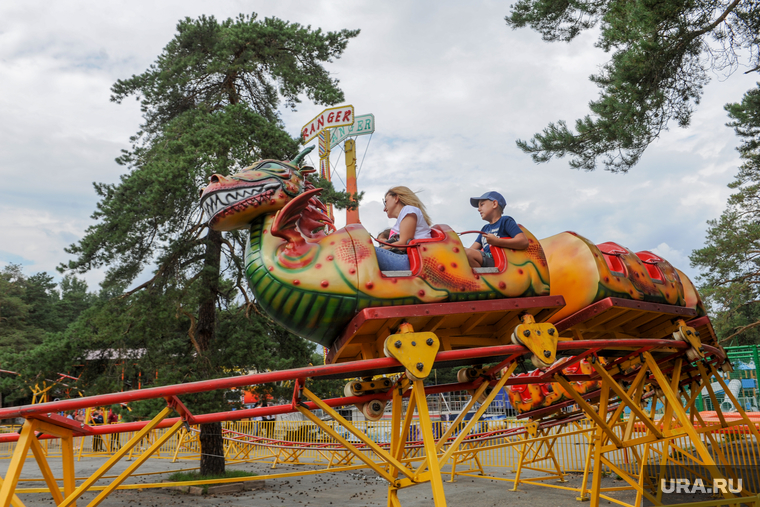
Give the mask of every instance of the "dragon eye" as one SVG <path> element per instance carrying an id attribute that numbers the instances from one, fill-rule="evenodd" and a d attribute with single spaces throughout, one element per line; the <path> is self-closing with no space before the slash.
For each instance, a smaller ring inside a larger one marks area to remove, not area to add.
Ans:
<path id="1" fill-rule="evenodd" d="M 270 173 L 274 175 L 285 177 L 290 174 L 291 170 L 290 168 L 286 166 L 275 161 L 267 161 L 256 167 L 257 170 L 262 170 Z"/>

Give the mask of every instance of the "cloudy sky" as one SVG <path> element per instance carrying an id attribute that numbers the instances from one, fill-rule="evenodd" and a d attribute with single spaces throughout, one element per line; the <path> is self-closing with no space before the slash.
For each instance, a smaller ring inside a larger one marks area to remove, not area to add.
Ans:
<path id="1" fill-rule="evenodd" d="M 358 114 L 374 113 L 378 125 L 375 135 L 356 140 L 360 162 L 366 150 L 358 182 L 367 195 L 360 210 L 363 223 L 374 234 L 387 225 L 380 200 L 388 186 L 405 185 L 420 191 L 434 221 L 462 230 L 480 228 L 482 221 L 467 199 L 494 188 L 506 195 L 509 213 L 541 238 L 571 229 L 596 242 L 615 241 L 635 250 L 651 249 L 693 277 L 697 273 L 687 265 L 689 252 L 703 245 L 707 221 L 720 215 L 730 191 L 726 188 L 739 164 L 734 133 L 727 127 L 723 103 L 739 101 L 757 78 L 738 72 L 728 78 L 714 75 L 689 130 L 673 128 L 648 150 L 641 163 L 628 174 L 571 171 L 565 159 L 537 166 L 515 146 L 515 139 L 527 139 L 551 121 L 577 119 L 598 92 L 587 79 L 607 58 L 594 46 L 595 34 L 587 34 L 570 44 L 544 42 L 531 30 L 512 31 L 503 20 L 510 2 L 400 1 L 337 1 L 153 2 L 135 0 L 128 2 L 1 2 L 0 12 L 0 264 L 22 263 L 27 273 L 48 271 L 69 258 L 63 249 L 83 236 L 97 201 L 91 182 L 116 182 L 123 169 L 113 161 L 142 121 L 135 101 L 119 105 L 109 102 L 112 83 L 145 70 L 173 36 L 178 19 L 206 14 L 222 19 L 251 11 L 329 30 L 361 28 L 361 34 L 350 42 L 343 58 L 328 66 Z M 283 121 L 293 135 L 323 108 L 304 101 L 296 112 L 282 111 Z M 338 150 L 333 157 L 338 188 L 345 174 L 344 159 Z M 93 289 L 103 276 L 95 271 L 86 277 Z"/>

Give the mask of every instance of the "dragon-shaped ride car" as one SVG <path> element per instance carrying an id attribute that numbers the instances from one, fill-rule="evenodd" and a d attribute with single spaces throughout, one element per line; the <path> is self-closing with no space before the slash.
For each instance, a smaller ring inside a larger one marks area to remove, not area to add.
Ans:
<path id="1" fill-rule="evenodd" d="M 549 320 L 554 322 L 604 298 L 613 297 L 695 308 L 703 316 L 704 310 L 698 294 L 690 280 L 665 260 L 650 252 L 634 252 L 614 243 L 595 244 L 575 233 L 564 232 L 539 241 L 527 228 L 521 228 L 529 240 L 529 247 L 522 251 L 492 247 L 496 268 L 470 268 L 460 237 L 447 225 L 433 225 L 433 238 L 413 240 L 408 250 L 411 270 L 402 272 L 380 272 L 372 238 L 361 224 L 352 224 L 336 231 L 317 190 L 306 177 L 315 169 L 301 164 L 310 147 L 291 161 L 263 160 L 232 176 L 213 175 L 208 186 L 201 191 L 201 205 L 211 228 L 222 231 L 249 228 L 250 236 L 246 258 L 246 273 L 257 302 L 271 318 L 292 332 L 329 348 L 352 318 L 365 308 L 551 295 L 563 295 L 566 305 Z"/>

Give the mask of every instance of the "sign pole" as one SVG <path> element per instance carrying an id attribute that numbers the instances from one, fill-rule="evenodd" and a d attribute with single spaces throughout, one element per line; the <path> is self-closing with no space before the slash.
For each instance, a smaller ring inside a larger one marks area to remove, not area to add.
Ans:
<path id="1" fill-rule="evenodd" d="M 319 148 L 320 168 L 320 176 L 331 182 L 329 159 L 331 151 L 330 142 L 330 131 L 327 129 L 323 129 L 319 134 L 319 140 L 318 144 Z"/>
<path id="2" fill-rule="evenodd" d="M 330 155 L 331 151 L 330 142 L 330 130 L 326 128 L 319 132 L 319 141 L 320 175 L 329 181 L 331 181 L 330 165 Z M 330 218 L 334 220 L 333 208 L 332 204 L 328 204 L 328 213 Z"/>
<path id="3" fill-rule="evenodd" d="M 355 140 L 351 139 L 347 139 L 344 145 L 346 166 L 346 182 L 347 192 L 352 195 L 357 193 L 356 164 L 356 155 Z M 359 224 L 360 222 L 358 206 L 352 210 L 346 209 L 346 224 Z M 350 200 L 354 201 L 353 196 Z"/>

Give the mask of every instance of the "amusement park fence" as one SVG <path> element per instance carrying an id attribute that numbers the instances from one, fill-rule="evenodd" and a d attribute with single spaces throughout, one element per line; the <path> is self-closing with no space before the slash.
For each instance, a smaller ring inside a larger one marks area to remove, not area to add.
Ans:
<path id="1" fill-rule="evenodd" d="M 273 468 L 279 463 L 325 465 L 329 467 L 334 458 L 331 453 L 342 452 L 334 447 L 327 449 L 321 446 L 336 442 L 310 421 L 238 421 L 222 423 L 225 434 L 225 454 L 229 463 L 258 461 L 272 463 Z M 488 439 L 488 432 L 525 426 L 525 421 L 510 419 L 482 421 L 473 432 L 472 439 L 482 438 L 485 442 L 478 454 L 481 466 L 500 467 L 515 470 L 520 456 L 520 439 L 508 438 Z M 741 474 L 746 483 L 760 484 L 760 458 L 757 454 L 757 443 L 745 428 L 734 427 L 713 435 L 719 443 L 720 449 Z M 559 432 L 554 444 L 554 454 L 564 472 L 583 472 L 593 424 L 588 420 L 582 420 L 566 426 Z M 132 432 L 94 437 L 80 437 L 75 440 L 75 453 L 78 459 L 94 456 L 109 456 L 132 437 Z M 170 460 L 199 457 L 200 449 L 195 428 L 176 434 L 159 449 L 153 458 Z M 390 420 L 375 421 L 353 421 L 354 425 L 379 444 L 390 442 Z M 642 456 L 641 447 L 617 450 L 609 456 L 611 461 L 622 470 L 633 473 L 636 466 L 636 453 Z M 688 453 L 692 446 L 687 436 L 672 440 L 668 453 L 672 457 Z M 129 460 L 136 457 L 160 437 L 167 429 L 152 431 L 130 454 Z M 48 439 L 40 442 L 48 455 L 58 455 L 61 451 L 58 439 Z M 15 443 L 1 443 L 0 448 L 0 459 L 10 459 Z M 416 421 L 411 427 L 408 445 L 413 449 L 419 430 Z M 441 432 L 446 429 L 447 421 L 434 422 L 434 432 Z M 4 426 L 0 431 L 15 431 L 19 428 Z M 348 441 L 359 442 L 353 435 L 346 434 Z M 420 446 L 416 455 L 420 457 L 425 454 Z M 377 458 L 371 451 L 366 450 L 370 457 Z M 710 444 L 704 434 L 705 443 Z"/>

